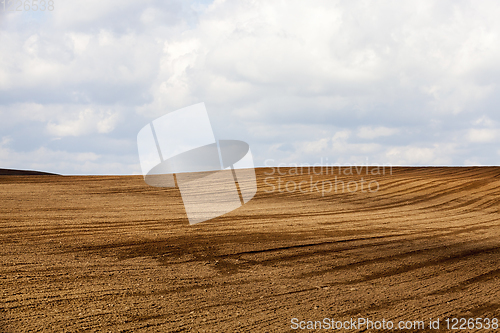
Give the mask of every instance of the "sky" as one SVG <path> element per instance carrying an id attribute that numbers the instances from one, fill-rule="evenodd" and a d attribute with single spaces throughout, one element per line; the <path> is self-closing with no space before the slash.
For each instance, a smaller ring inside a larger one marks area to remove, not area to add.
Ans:
<path id="1" fill-rule="evenodd" d="M 0 168 L 32 169 L 65 174 L 141 174 L 137 148 L 137 134 L 142 127 L 162 115 L 204 101 L 217 138 L 243 140 L 250 145 L 256 166 L 310 163 L 421 165 L 500 165 L 500 4 L 496 1 L 330 1 L 168 1 L 90 0 L 84 1 L 54 0 L 50 11 L 0 6 Z"/>

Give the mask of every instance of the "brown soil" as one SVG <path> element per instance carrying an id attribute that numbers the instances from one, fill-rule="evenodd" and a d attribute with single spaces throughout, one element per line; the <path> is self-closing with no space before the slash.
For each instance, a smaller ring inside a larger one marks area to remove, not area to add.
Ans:
<path id="1" fill-rule="evenodd" d="M 44 331 L 118 331 L 141 332 L 172 331 L 289 331 L 292 319 L 309 320 L 364 318 L 397 322 L 424 320 L 427 328 L 429 318 L 440 318 L 442 332 L 445 318 L 500 318 L 500 168 L 400 168 L 379 175 L 338 175 L 283 175 L 282 181 L 319 181 L 334 178 L 345 181 L 376 180 L 380 186 L 377 192 L 332 193 L 268 192 L 277 179 L 265 179 L 268 169 L 257 169 L 259 192 L 249 203 L 227 215 L 189 227 L 178 189 L 149 188 L 139 176 L 89 176 L 85 177 L 33 176 L 0 176 L 1 301 L 0 306 L 0 330 L 8 332 Z"/>

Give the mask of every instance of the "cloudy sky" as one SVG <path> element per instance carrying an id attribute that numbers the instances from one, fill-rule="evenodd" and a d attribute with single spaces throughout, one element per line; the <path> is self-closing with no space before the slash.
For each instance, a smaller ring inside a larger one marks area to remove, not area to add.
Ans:
<path id="1" fill-rule="evenodd" d="M 396 165 L 500 165 L 500 6 L 497 1 L 269 1 L 205 1 L 53 0 L 53 11 L 11 11 L 0 7 L 0 168 L 34 169 L 66 174 L 140 174 L 136 140 L 137 133 L 145 124 L 166 113 L 204 101 L 218 137 L 249 142 L 257 165 L 285 163 L 390 163 Z"/>

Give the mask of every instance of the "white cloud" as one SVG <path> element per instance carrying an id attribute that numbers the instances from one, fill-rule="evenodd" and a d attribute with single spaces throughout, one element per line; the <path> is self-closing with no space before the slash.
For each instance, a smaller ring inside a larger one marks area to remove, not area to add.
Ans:
<path id="1" fill-rule="evenodd" d="M 29 139 L 42 145 L 56 135 L 59 144 L 80 139 L 79 153 L 83 150 L 85 136 L 102 134 L 102 146 L 113 146 L 122 139 L 134 140 L 139 122 L 203 100 L 215 116 L 214 126 L 227 138 L 243 139 L 250 143 L 259 165 L 268 157 L 299 162 L 316 161 L 318 155 L 348 162 L 368 159 L 406 164 L 462 164 L 466 161 L 487 164 L 499 163 L 498 156 L 490 151 L 497 138 L 500 71 L 500 6 L 489 0 L 478 3 L 443 1 L 394 2 L 270 1 L 217 1 L 208 5 L 169 0 L 165 2 L 154 0 L 144 3 L 129 0 L 101 2 L 93 0 L 83 5 L 78 2 L 56 2 L 56 10 L 35 16 L 7 14 L 2 17 L 0 41 L 0 110 L 2 135 L 14 137 L 13 147 L 33 147 L 35 143 L 21 143 L 17 131 L 33 133 Z M 103 161 L 83 154 L 96 169 Z M 128 154 L 135 154 L 135 147 L 129 146 Z M 70 157 L 75 152 L 67 148 Z"/>
<path id="2" fill-rule="evenodd" d="M 56 123 L 50 122 L 47 125 L 47 130 L 51 135 L 58 136 L 79 136 L 89 134 L 94 132 L 101 133 L 110 133 L 114 128 L 119 115 L 110 111 L 97 111 L 87 108 L 78 113 L 74 119 L 69 118 L 61 120 Z"/>
<path id="3" fill-rule="evenodd" d="M 197 28 L 181 35 L 169 44 L 161 63 L 172 70 L 163 73 L 168 76 L 171 92 L 182 92 L 182 99 L 174 104 L 189 103 L 200 94 L 199 83 L 205 79 L 213 81 L 221 77 L 232 83 L 245 82 L 255 86 L 266 86 L 271 94 L 278 88 L 282 93 L 314 95 L 356 93 L 350 98 L 358 98 L 360 91 L 366 93 L 375 88 L 375 103 L 385 98 L 372 84 L 390 85 L 394 89 L 401 89 L 401 83 L 429 95 L 430 106 L 437 111 L 454 113 L 461 112 L 467 104 L 481 99 L 492 93 L 492 87 L 474 81 L 474 74 L 485 60 L 494 65 L 492 61 L 499 52 L 496 18 L 487 6 L 476 9 L 475 15 L 470 15 L 466 6 L 456 6 L 455 11 L 447 12 L 430 1 L 421 6 L 405 3 L 369 7 L 357 2 L 343 6 L 333 3 L 290 3 L 262 2 L 246 3 L 240 6 L 225 2 L 212 6 L 201 19 Z M 209 98 L 218 99 L 225 92 L 221 86 L 220 90 L 212 89 Z M 415 16 L 414 9 L 423 12 L 420 20 Z M 247 94 L 253 94 L 252 89 L 247 89 Z M 480 22 L 483 29 L 476 28 Z"/>
<path id="4" fill-rule="evenodd" d="M 358 129 L 357 136 L 361 138 L 368 139 L 374 139 L 380 137 L 392 136 L 400 132 L 400 130 L 396 128 L 389 128 L 381 126 L 382 127 L 372 127 L 366 126 Z"/>
<path id="5" fill-rule="evenodd" d="M 407 146 L 401 147 L 395 147 L 388 150 L 385 154 L 387 162 L 393 165 L 451 165 L 453 160 L 452 156 L 455 152 L 456 148 L 454 144 L 434 144 L 430 147 Z"/>
<path id="6" fill-rule="evenodd" d="M 470 142 L 477 143 L 485 143 L 492 142 L 497 139 L 498 135 L 498 130 L 490 129 L 470 129 L 467 134 L 467 137 Z"/>
<path id="7" fill-rule="evenodd" d="M 351 135 L 351 131 L 347 129 L 345 130 L 341 130 L 336 132 L 332 138 L 332 141 L 335 142 L 343 142 L 348 139 Z"/>
<path id="8" fill-rule="evenodd" d="M 115 156 L 104 156 L 90 152 L 76 153 L 64 151 L 52 150 L 45 147 L 41 147 L 35 150 L 26 152 L 18 152 L 9 147 L 10 142 L 3 139 L 0 143 L 0 159 L 2 162 L 1 168 L 8 168 L 60 172 L 67 174 L 141 174 L 139 165 L 135 162 L 135 158 Z"/>
<path id="9" fill-rule="evenodd" d="M 86 51 L 89 44 L 92 38 L 91 34 L 79 33 L 71 32 L 66 34 L 66 36 L 70 38 L 73 43 L 73 48 L 74 52 L 80 56 L 83 56 L 84 52 Z"/>
<path id="10" fill-rule="evenodd" d="M 488 127 L 492 127 L 495 125 L 494 123 L 488 116 L 484 115 L 474 121 L 473 122 L 474 125 L 484 126 Z"/>
<path id="11" fill-rule="evenodd" d="M 6 146 L 13 140 L 8 136 L 4 136 L 1 138 L 0 145 L 1 147 Z"/>

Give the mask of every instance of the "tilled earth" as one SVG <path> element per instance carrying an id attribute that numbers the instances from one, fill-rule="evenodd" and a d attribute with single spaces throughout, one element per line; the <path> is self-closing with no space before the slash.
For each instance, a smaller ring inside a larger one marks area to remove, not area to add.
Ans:
<path id="1" fill-rule="evenodd" d="M 307 169 L 296 175 L 293 169 L 281 169 L 281 175 L 269 169 L 257 169 L 258 193 L 250 202 L 236 210 L 212 220 L 189 226 L 178 188 L 149 188 L 139 176 L 0 176 L 0 290 L 0 331 L 11 332 L 45 331 L 50 332 L 102 331 L 125 332 L 217 331 L 222 332 L 250 331 L 277 332 L 293 330 L 293 317 L 305 327 L 308 321 L 367 319 L 374 321 L 424 321 L 427 332 L 430 318 L 440 319 L 440 328 L 431 332 L 447 331 L 445 318 L 500 318 L 500 167 L 431 168 L 400 168 L 385 169 L 385 175 L 373 171 L 347 174 L 346 169 L 318 175 Z M 321 193 L 323 181 L 338 182 L 337 191 Z M 372 185 L 370 189 L 351 191 L 362 179 Z M 349 191 L 341 188 L 340 181 L 351 182 Z M 364 331 L 367 327 L 357 327 L 347 331 Z M 292 188 L 302 182 L 302 191 Z"/>

